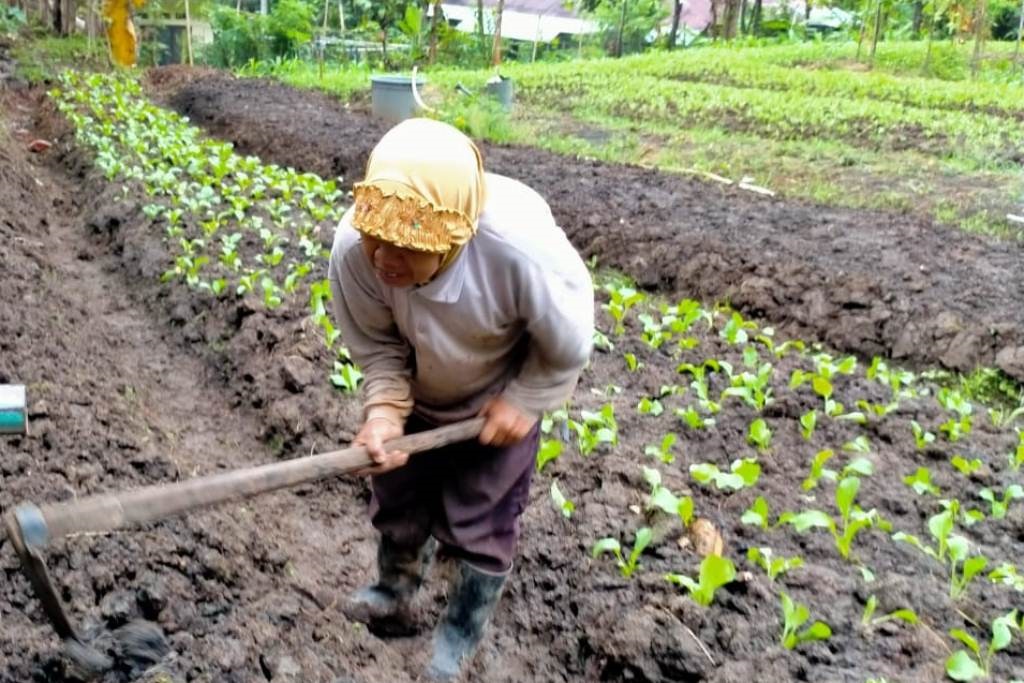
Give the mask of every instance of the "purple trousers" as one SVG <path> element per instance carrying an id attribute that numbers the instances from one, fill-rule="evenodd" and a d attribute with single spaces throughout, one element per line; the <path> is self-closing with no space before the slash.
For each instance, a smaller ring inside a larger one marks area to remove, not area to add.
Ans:
<path id="1" fill-rule="evenodd" d="M 442 554 L 464 560 L 483 571 L 504 572 L 511 567 L 519 535 L 519 518 L 526 506 L 539 443 L 539 421 L 527 436 L 517 444 L 502 448 L 484 446 L 474 440 L 411 456 L 406 466 L 371 478 L 372 495 L 369 511 L 372 524 L 379 532 L 401 547 L 409 549 L 419 548 L 432 536 L 440 542 Z M 422 431 L 435 427 L 413 414 L 406 425 L 406 434 Z"/>

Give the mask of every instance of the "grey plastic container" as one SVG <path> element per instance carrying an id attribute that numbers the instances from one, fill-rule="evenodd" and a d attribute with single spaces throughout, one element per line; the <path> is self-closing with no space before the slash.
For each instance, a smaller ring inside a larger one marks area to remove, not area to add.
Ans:
<path id="1" fill-rule="evenodd" d="M 375 116 L 396 122 L 416 116 L 419 110 L 412 88 L 413 79 L 409 76 L 393 75 L 379 75 L 371 77 L 372 110 Z M 416 83 L 417 90 L 422 88 L 426 82 L 423 78 L 417 76 Z"/>
<path id="2" fill-rule="evenodd" d="M 485 90 L 490 96 L 494 97 L 505 110 L 511 110 L 514 101 L 513 94 L 513 79 L 503 76 L 498 76 L 497 78 L 488 81 L 485 86 Z"/>

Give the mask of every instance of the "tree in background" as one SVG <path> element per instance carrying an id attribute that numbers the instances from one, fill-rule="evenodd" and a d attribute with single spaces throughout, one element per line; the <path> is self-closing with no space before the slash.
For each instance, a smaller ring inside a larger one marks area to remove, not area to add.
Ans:
<path id="1" fill-rule="evenodd" d="M 602 0 L 595 7 L 593 14 L 603 33 L 607 52 L 618 57 L 627 52 L 627 46 L 632 52 L 641 51 L 649 35 L 656 30 L 662 20 L 668 15 L 660 0 Z"/>

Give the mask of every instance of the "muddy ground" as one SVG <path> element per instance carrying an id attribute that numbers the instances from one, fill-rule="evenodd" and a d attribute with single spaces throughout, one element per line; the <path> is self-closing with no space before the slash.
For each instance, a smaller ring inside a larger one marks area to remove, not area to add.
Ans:
<path id="1" fill-rule="evenodd" d="M 766 197 L 707 181 L 645 169 L 563 157 L 537 149 L 484 145 L 485 163 L 490 170 L 517 177 L 546 195 L 558 220 L 580 250 L 635 277 L 645 287 L 684 296 L 727 301 L 751 315 L 768 318 L 794 336 L 813 338 L 864 356 L 886 354 L 907 363 L 970 370 L 978 364 L 995 365 L 1024 381 L 1024 271 L 1020 266 L 1024 248 L 1018 243 L 978 238 L 906 213 L 847 210 Z M 238 79 L 216 71 L 187 72 L 173 68 L 151 72 L 152 91 L 160 99 L 218 137 L 236 142 L 240 151 L 329 177 L 341 176 L 349 183 L 359 180 L 369 151 L 387 127 L 367 114 L 364 104 L 347 105 L 324 95 L 265 80 Z"/>
<path id="2" fill-rule="evenodd" d="M 798 489 L 813 453 L 863 434 L 871 438 L 876 474 L 863 485 L 860 501 L 908 532 L 924 535 L 924 519 L 939 510 L 936 499 L 912 495 L 899 479 L 922 465 L 930 466 L 944 494 L 975 502 L 977 488 L 1012 481 L 1005 456 L 1016 442 L 1012 432 L 992 429 L 981 415 L 967 441 L 916 450 L 907 423 L 914 418 L 933 431 L 945 418 L 932 398 L 904 402 L 891 419 L 866 425 L 824 421 L 810 444 L 801 439 L 794 419 L 818 401 L 809 391 L 784 388 L 797 357 L 776 362 L 776 401 L 764 414 L 775 435 L 757 488 L 729 495 L 698 487 L 685 475 L 687 465 L 754 455 L 744 438 L 754 411 L 732 401 L 713 428 L 691 433 L 671 413 L 693 398 L 670 397 L 660 418 L 637 415 L 636 400 L 682 380 L 674 371 L 679 360 L 727 359 L 741 368 L 740 352 L 712 331 L 699 334 L 700 345 L 676 359 L 641 345 L 635 320 L 613 353 L 597 353 L 574 398 L 577 409 L 615 403 L 621 444 L 584 459 L 570 447 L 535 480 L 518 564 L 495 622 L 467 680 L 506 683 L 574 681 L 858 681 L 881 675 L 892 681 L 936 681 L 953 642 L 945 633 L 955 626 L 984 636 L 984 624 L 1020 602 L 1008 588 L 979 584 L 951 605 L 942 568 L 919 553 L 872 531 L 857 541 L 855 556 L 878 575 L 869 586 L 854 565 L 839 559 L 828 533 L 753 530 L 738 519 L 757 494 L 768 499 L 773 511 L 830 505 L 830 484 L 813 503 Z M 351 437 L 357 403 L 329 389 L 323 347 L 304 321 L 304 301 L 268 313 L 248 301 L 217 301 L 157 280 L 169 260 L 155 226 L 140 212 L 141 197 L 104 182 L 38 92 L 5 93 L 0 147 L 0 228 L 7 248 L 0 255 L 0 379 L 30 385 L 32 436 L 0 440 L 0 512 L 23 499 L 46 502 L 327 449 Z M 435 568 L 420 604 L 423 630 L 412 638 L 380 638 L 345 620 L 336 601 L 372 576 L 373 534 L 362 513 L 368 491 L 362 482 L 346 478 L 115 534 L 73 539 L 54 548 L 49 562 L 71 612 L 91 629 L 119 626 L 135 616 L 153 619 L 168 633 L 173 653 L 151 670 L 112 673 L 108 681 L 414 681 L 425 662 L 430 625 L 440 610 L 443 567 Z M 668 570 L 695 575 L 699 556 L 677 543 L 683 532 L 676 520 L 638 513 L 647 495 L 640 464 L 658 467 L 672 491 L 693 493 L 697 513 L 718 527 L 742 577 L 702 609 L 661 578 Z M 5 540 L 0 545 L 0 682 L 73 681 L 56 656 L 56 644 Z M 805 558 L 808 566 L 779 580 L 785 590 L 834 628 L 833 640 L 788 652 L 779 646 L 778 586 L 741 558 L 754 543 Z M 987 520 L 964 532 L 993 562 L 1016 560 L 1024 549 L 1024 505 L 1016 504 L 1004 520 Z M 633 580 L 620 577 L 611 560 L 588 558 L 594 540 L 610 534 L 628 543 L 644 523 L 655 527 L 656 537 Z M 584 246 L 607 262 L 636 268 L 637 244 L 669 249 L 665 230 L 644 232 L 632 215 L 622 234 L 649 235 L 633 244 L 605 229 Z M 638 208 L 626 187 L 612 191 L 608 168 L 584 163 L 575 195 L 553 164 L 546 170 L 551 191 L 592 201 L 580 188 L 606 188 L 599 201 Z M 858 622 L 868 595 L 877 594 L 880 612 L 913 606 L 925 624 L 913 629 L 892 623 L 867 631 Z M 276 160 L 316 138 L 299 116 L 280 111 Z M 677 295 L 690 281 L 664 251 L 650 261 L 648 284 Z M 887 390 L 862 378 L 837 380 L 837 398 L 850 405 L 858 398 L 882 401 Z M 642 452 L 670 428 L 680 434 L 676 463 L 661 466 Z M 1024 651 L 1020 640 L 994 661 L 997 680 L 1008 680 Z M 552 477 L 577 508 L 568 521 L 547 500 Z M 986 462 L 971 480 L 947 465 L 954 451 Z M 491 166 L 510 173 L 507 163 L 523 150 L 488 149 Z M 713 213 L 730 216 L 717 188 L 701 187 Z M 32 158 L 24 148 L 37 135 L 55 141 L 53 149 Z M 633 351 L 647 365 L 634 375 L 623 370 L 622 351 Z M 236 140 L 269 134 L 234 120 Z M 233 115 L 241 118 L 248 92 L 236 87 Z M 583 218 L 575 225 L 562 215 L 578 243 L 587 234 Z M 805 289 L 817 282 L 809 266 L 801 269 Z M 762 214 L 792 210 L 767 201 Z M 267 86 L 258 86 L 249 105 L 263 101 Z M 647 196 L 674 199 L 665 185 Z M 836 214 L 853 227 L 857 214 Z M 762 271 L 740 269 L 736 281 Z M 651 218 L 670 214 L 650 204 Z M 940 264 L 941 252 L 920 257 Z M 876 305 L 869 288 L 864 311 Z"/>

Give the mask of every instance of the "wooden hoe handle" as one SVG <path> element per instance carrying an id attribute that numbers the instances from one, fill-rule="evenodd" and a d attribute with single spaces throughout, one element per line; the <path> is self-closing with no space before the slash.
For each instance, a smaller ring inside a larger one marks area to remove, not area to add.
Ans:
<path id="1" fill-rule="evenodd" d="M 76 533 L 109 531 L 126 526 L 148 523 L 199 508 L 265 493 L 355 471 L 373 464 L 365 448 L 358 446 L 345 449 L 196 478 L 171 484 L 155 485 L 122 492 L 96 495 L 69 502 L 38 507 L 30 503 L 18 507 L 8 521 L 10 532 L 17 531 L 25 545 L 40 548 L 57 539 Z M 479 417 L 427 431 L 397 438 L 387 442 L 388 449 L 412 454 L 476 438 L 483 427 L 484 419 Z"/>

